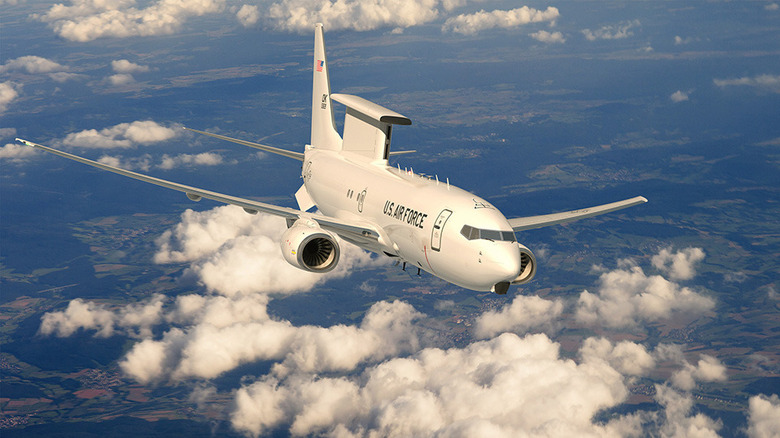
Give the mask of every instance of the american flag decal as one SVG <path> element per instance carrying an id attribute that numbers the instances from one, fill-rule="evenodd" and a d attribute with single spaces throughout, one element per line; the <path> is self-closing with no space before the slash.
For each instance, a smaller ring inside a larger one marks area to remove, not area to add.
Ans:
<path id="1" fill-rule="evenodd" d="M 316 63 L 316 71 L 318 72 L 322 72 L 323 70 L 324 65 L 324 61 L 322 60 L 317 60 Z"/>

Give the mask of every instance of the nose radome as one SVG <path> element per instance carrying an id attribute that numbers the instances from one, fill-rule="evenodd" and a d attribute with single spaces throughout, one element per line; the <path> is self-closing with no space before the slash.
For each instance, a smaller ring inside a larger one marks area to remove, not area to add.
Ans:
<path id="1" fill-rule="evenodd" d="M 524 284 L 531 280 L 535 274 L 535 269 L 536 265 L 535 258 L 531 251 L 521 244 L 516 243 L 512 245 L 504 245 L 496 248 L 491 259 L 493 266 L 495 276 L 494 281 L 493 291 L 500 294 L 506 293 L 509 288 L 510 284 Z"/>
<path id="2" fill-rule="evenodd" d="M 521 254 L 517 245 L 510 245 L 506 243 L 498 243 L 490 257 L 497 282 L 512 282 L 519 274 L 521 267 Z"/>

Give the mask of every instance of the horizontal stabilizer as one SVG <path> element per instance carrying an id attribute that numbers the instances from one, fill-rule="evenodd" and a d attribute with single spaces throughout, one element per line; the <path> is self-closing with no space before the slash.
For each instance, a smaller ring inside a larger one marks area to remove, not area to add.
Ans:
<path id="1" fill-rule="evenodd" d="M 217 134 L 210 133 L 203 131 L 196 130 L 191 128 L 184 127 L 184 129 L 190 131 L 223 140 L 247 146 L 261 150 L 301 161 L 303 161 L 303 153 L 296 152 L 264 145 L 252 142 L 237 139 Z"/>
<path id="2" fill-rule="evenodd" d="M 639 196 L 630 199 L 588 208 L 558 213 L 527 217 L 509 219 L 509 223 L 515 232 L 520 231 L 539 228 L 566 223 L 586 218 L 604 214 L 618 210 L 634 206 L 647 202 L 646 198 Z"/>

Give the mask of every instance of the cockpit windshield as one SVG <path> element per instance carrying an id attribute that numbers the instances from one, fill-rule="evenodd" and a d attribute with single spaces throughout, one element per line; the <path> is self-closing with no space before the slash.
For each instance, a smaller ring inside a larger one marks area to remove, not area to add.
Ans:
<path id="1" fill-rule="evenodd" d="M 503 231 L 479 229 L 468 225 L 464 225 L 460 233 L 469 240 L 484 239 L 494 241 L 502 241 L 515 242 L 516 240 L 514 232 L 510 231 Z"/>

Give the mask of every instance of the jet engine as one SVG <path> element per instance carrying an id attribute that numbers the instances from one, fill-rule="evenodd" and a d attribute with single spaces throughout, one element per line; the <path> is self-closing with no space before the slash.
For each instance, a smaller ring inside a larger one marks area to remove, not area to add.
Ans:
<path id="1" fill-rule="evenodd" d="M 312 272 L 323 273 L 328 272 L 335 268 L 339 260 L 340 249 L 334 235 L 320 228 L 316 225 L 303 220 L 297 220 L 284 233 L 280 244 L 284 258 L 292 265 L 300 269 Z"/>
<path id="2" fill-rule="evenodd" d="M 519 275 L 510 283 L 517 285 L 526 283 L 532 280 L 535 275 L 536 267 L 536 260 L 534 255 L 528 248 L 521 244 L 517 243 L 520 251 L 521 265 Z"/>

